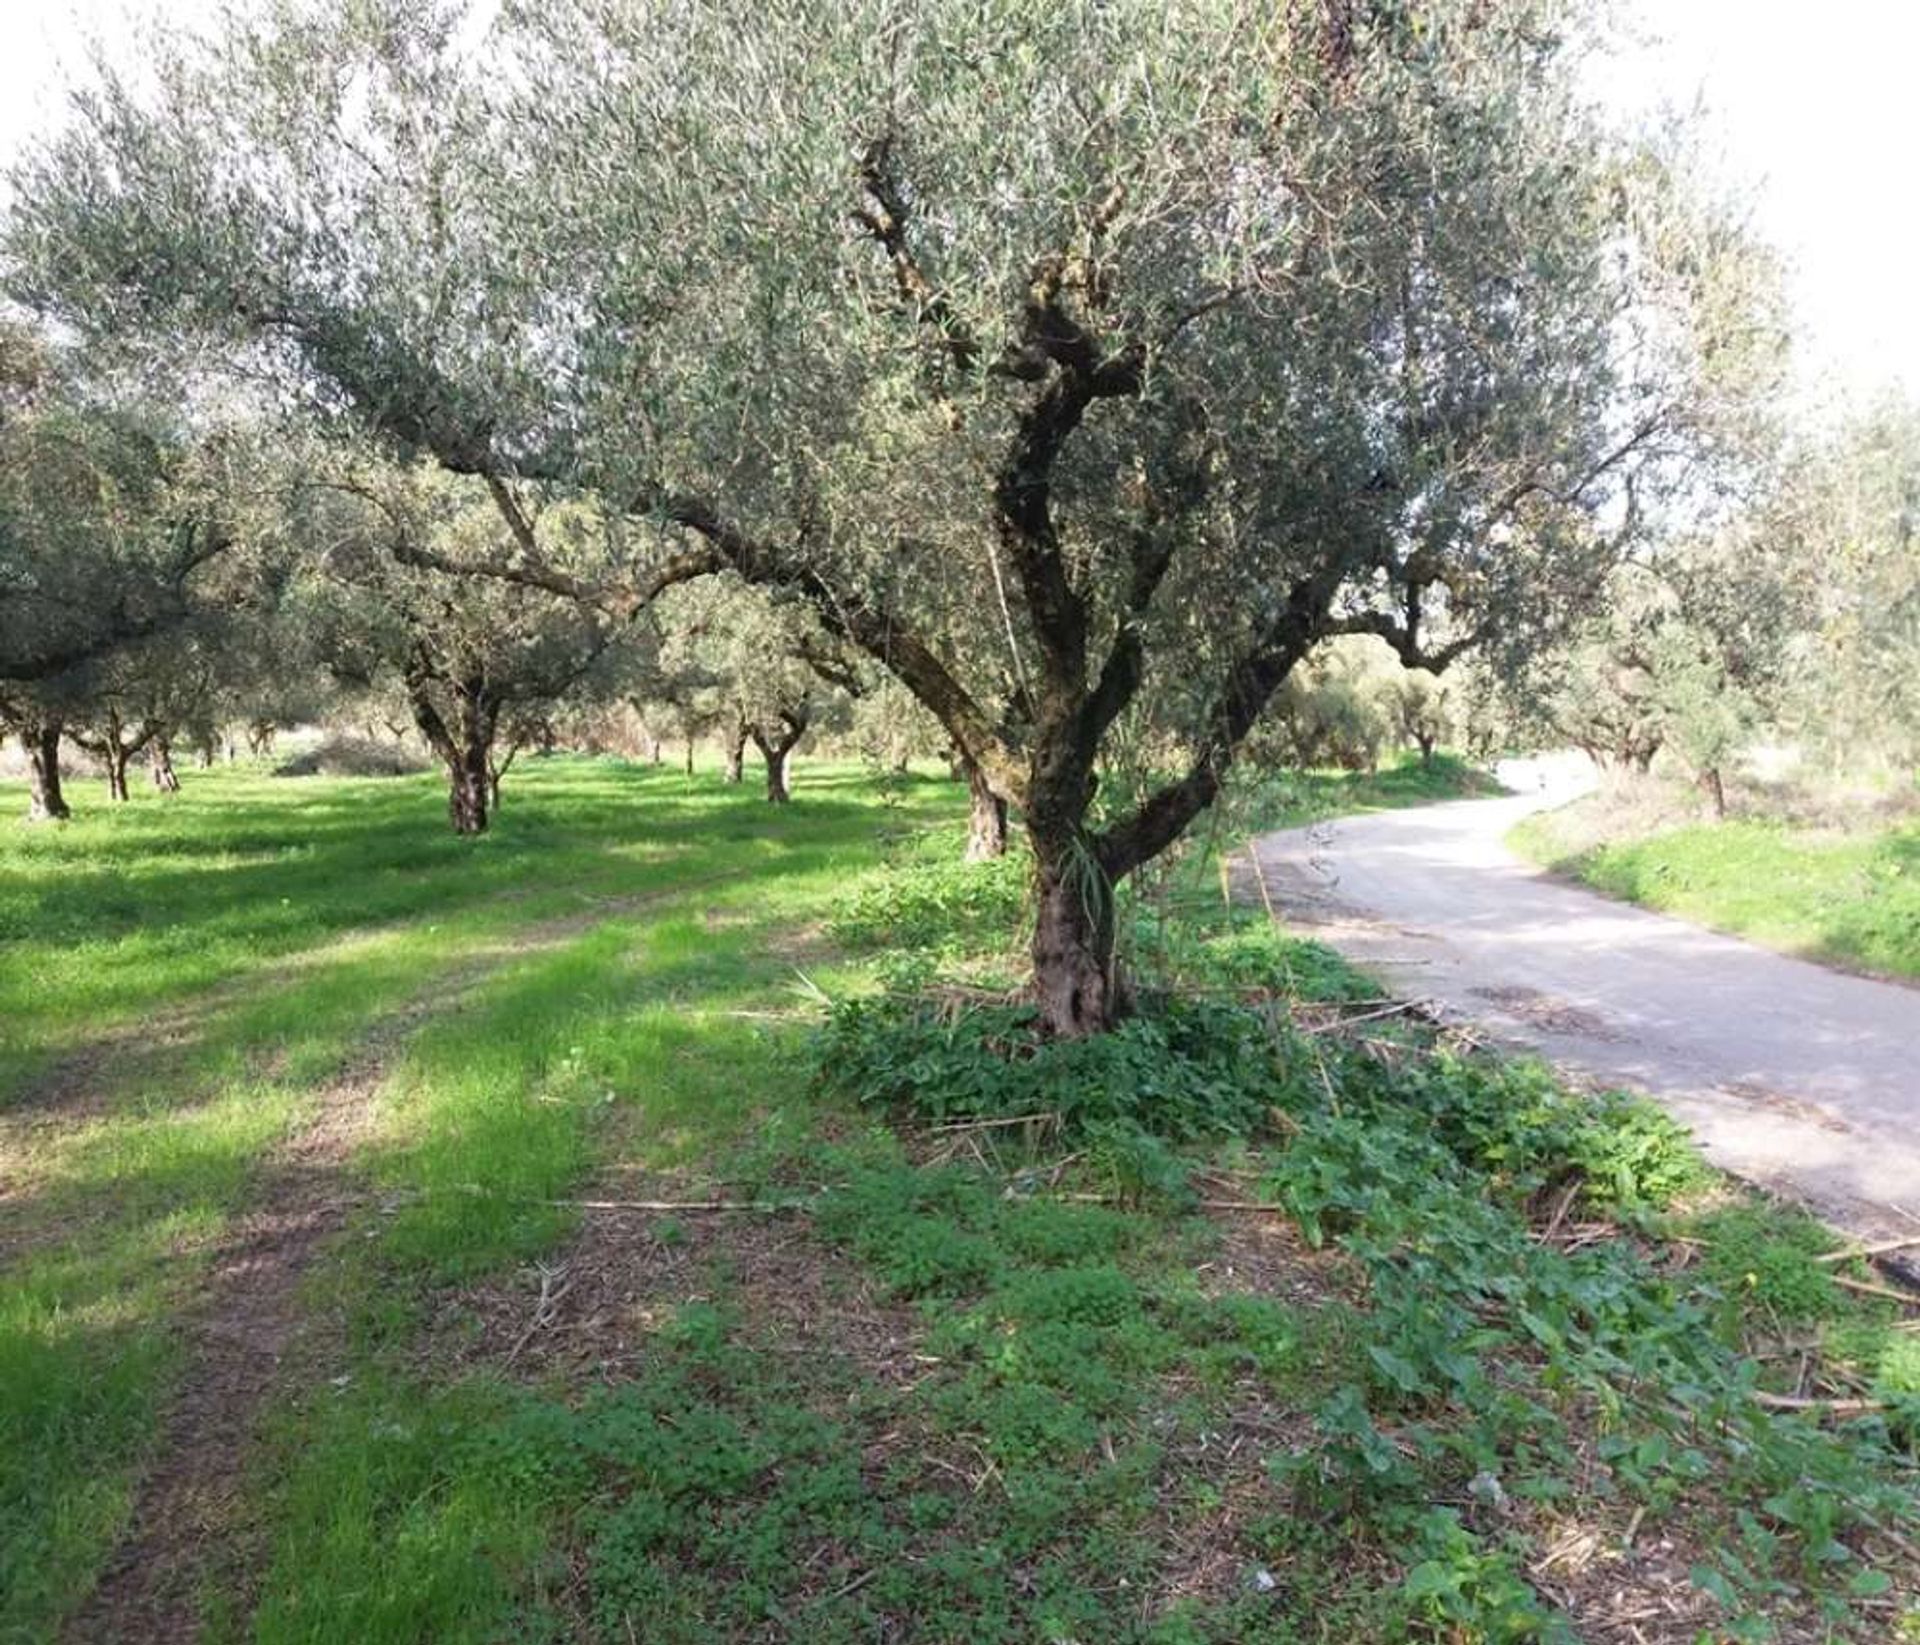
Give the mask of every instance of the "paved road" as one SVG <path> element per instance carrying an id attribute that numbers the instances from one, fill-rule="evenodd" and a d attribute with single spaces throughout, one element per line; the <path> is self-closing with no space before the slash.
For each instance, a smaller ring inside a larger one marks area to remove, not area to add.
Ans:
<path id="1" fill-rule="evenodd" d="M 1376 972 L 1399 994 L 1430 1000 L 1443 1019 L 1474 1022 L 1503 1043 L 1534 1049 L 1576 1075 L 1646 1091 L 1692 1128 L 1711 1159 L 1748 1179 L 1796 1193 L 1845 1229 L 1874 1237 L 1915 1232 L 1920 1206 L 1920 990 L 1847 976 L 1557 882 L 1512 855 L 1501 838 L 1523 815 L 1568 797 L 1565 767 L 1544 790 L 1530 771 L 1522 794 L 1361 817 L 1262 837 L 1252 847 L 1281 916 Z"/>

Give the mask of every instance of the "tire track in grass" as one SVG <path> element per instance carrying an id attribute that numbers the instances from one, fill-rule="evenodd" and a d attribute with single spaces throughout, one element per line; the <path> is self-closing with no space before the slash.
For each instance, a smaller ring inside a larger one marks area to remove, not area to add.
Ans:
<path id="1" fill-rule="evenodd" d="M 129 1527 L 64 1636 L 77 1641 L 190 1639 L 198 1633 L 204 1578 L 228 1552 L 251 1444 L 270 1396 L 295 1374 L 315 1374 L 329 1356 L 308 1335 L 301 1283 L 369 1195 L 353 1168 L 356 1151 L 372 1130 L 389 1070 L 410 1035 L 505 966 L 554 949 L 604 923 L 743 875 L 736 870 L 598 902 L 593 908 L 534 923 L 457 966 L 376 1025 L 343 1069 L 315 1095 L 307 1122 L 262 1157 L 246 1208 L 230 1225 L 180 1322 L 187 1344 L 177 1390 L 138 1488 Z"/>

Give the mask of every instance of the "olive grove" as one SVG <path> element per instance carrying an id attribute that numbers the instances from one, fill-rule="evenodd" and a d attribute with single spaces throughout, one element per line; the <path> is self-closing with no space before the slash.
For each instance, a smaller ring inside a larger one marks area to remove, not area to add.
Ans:
<path id="1" fill-rule="evenodd" d="M 1206 809 L 1267 702 L 1320 642 L 1378 635 L 1408 664 L 1439 668 L 1474 646 L 1517 651 L 1554 631 L 1681 494 L 1696 511 L 1750 451 L 1780 350 L 1770 271 L 1727 212 L 1689 188 L 1684 151 L 1610 129 L 1579 95 L 1578 44 L 1591 14 L 1573 0 L 923 4 L 789 0 L 748 9 L 579 0 L 508 10 L 480 31 L 455 7 L 307 0 L 169 47 L 140 85 L 108 74 L 18 176 L 5 248 L 14 292 L 102 348 L 236 373 L 321 430 L 374 438 L 485 488 L 502 532 L 409 548 L 414 565 L 534 589 L 626 621 L 675 583 L 724 572 L 806 604 L 823 630 L 890 672 L 933 715 L 990 798 L 1018 809 L 1036 865 L 1033 973 L 1044 1020 L 1062 1036 L 1105 1028 L 1127 1003 L 1114 957 L 1115 889 Z M 590 559 L 555 554 L 537 519 L 566 503 L 597 509 L 608 523 Z M 1153 782 L 1101 785 L 1116 740 L 1152 751 Z"/>

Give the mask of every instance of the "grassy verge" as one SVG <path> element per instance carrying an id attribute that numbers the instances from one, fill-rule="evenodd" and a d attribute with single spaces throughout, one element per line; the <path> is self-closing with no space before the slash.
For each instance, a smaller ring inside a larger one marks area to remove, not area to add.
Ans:
<path id="1" fill-rule="evenodd" d="M 1664 828 L 1647 835 L 1620 834 L 1607 800 L 1598 796 L 1522 822 L 1508 838 L 1516 850 L 1609 895 L 1678 915 L 1790 953 L 1848 968 L 1920 979 L 1920 823 L 1862 832 L 1837 832 L 1751 818 Z"/>
<path id="2" fill-rule="evenodd" d="M 1915 1343 L 1886 1304 L 1841 1287 L 1820 1228 L 1725 1190 L 1655 1114 L 1568 1096 L 1541 1073 L 1468 1055 L 1378 1010 L 1370 981 L 1241 912 L 1144 904 L 1128 916 L 1151 1010 L 1099 1045 L 1040 1046 L 1008 981 L 1024 891 L 1019 862 L 962 871 L 955 791 L 926 783 L 883 794 L 854 772 L 815 772 L 785 812 L 702 780 L 568 764 L 538 772 L 502 829 L 548 815 L 599 905 L 568 924 L 536 859 L 492 901 L 415 911 L 367 940 L 410 944 L 429 928 L 486 973 L 397 1045 L 349 1183 L 360 1211 L 309 1287 L 318 1353 L 280 1393 L 201 1608 L 213 1639 L 340 1640 L 1268 1641 L 1779 1638 L 1884 1641 L 1914 1627 Z M 55 1344 L 92 1294 L 117 1307 L 126 1288 L 81 1242 L 1 1373 L 92 1384 L 131 1365 L 136 1414 L 90 1450 L 88 1412 L 48 1407 L 0 1451 L 35 1468 L 0 1525 L 10 1576 L 0 1632 L 40 1638 L 110 1536 L 166 1366 Z M 218 1015 L 201 1081 L 264 1063 L 292 1114 L 342 1053 L 333 1042 L 276 1055 L 287 1022 L 261 1001 Z M 50 1565 L 41 1493 L 72 1482 L 104 1492 L 91 1532 Z M 397 1006 L 457 961 L 406 947 L 366 973 L 366 999 Z M 157 1344 L 182 1280 L 160 1267 L 136 1331 Z M 149 1106 L 131 1091 L 75 1137 L 136 1125 Z M 132 1229 L 172 1255 L 158 1187 Z M 197 906 L 232 920 L 213 869 Z M 178 1084 L 159 1108 L 205 1105 Z"/>
<path id="3" fill-rule="evenodd" d="M 1428 763 L 1409 753 L 1396 754 L 1381 769 L 1361 772 L 1338 770 L 1280 771 L 1243 775 L 1243 790 L 1234 821 L 1256 832 L 1303 826 L 1333 817 L 1498 793 L 1498 787 L 1489 776 L 1456 755 L 1440 752 Z"/>

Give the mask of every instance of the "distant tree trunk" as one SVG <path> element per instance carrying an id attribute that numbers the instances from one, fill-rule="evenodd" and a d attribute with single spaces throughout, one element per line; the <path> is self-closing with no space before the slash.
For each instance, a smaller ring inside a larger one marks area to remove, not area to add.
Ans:
<path id="1" fill-rule="evenodd" d="M 1422 767 L 1428 770 L 1432 767 L 1438 738 L 1430 734 L 1422 734 L 1415 732 L 1415 738 L 1419 751 Z"/>
<path id="2" fill-rule="evenodd" d="M 791 752 L 804 735 L 810 721 L 810 708 L 804 704 L 796 710 L 782 709 L 779 714 L 780 729 L 772 732 L 759 726 L 752 727 L 749 734 L 766 764 L 767 800 L 774 804 L 788 804 L 791 798 L 788 780 L 788 760 Z"/>
<path id="3" fill-rule="evenodd" d="M 156 736 L 149 747 L 150 768 L 152 781 L 156 790 L 163 793 L 177 793 L 180 789 L 180 782 L 171 760 L 170 742 L 167 738 Z"/>
<path id="4" fill-rule="evenodd" d="M 456 834 L 477 835 L 487 830 L 494 781 L 490 759 L 502 704 L 482 676 L 451 678 L 417 657 L 407 674 L 407 688 L 416 723 L 426 741 L 446 769 L 449 782 L 449 820 Z M 436 684 L 444 688 L 450 703 L 450 715 L 442 713 L 434 692 Z"/>
<path id="5" fill-rule="evenodd" d="M 685 757 L 685 774 L 689 777 L 693 777 L 695 770 L 695 740 L 693 736 L 689 735 L 686 740 Z"/>
<path id="6" fill-rule="evenodd" d="M 28 763 L 29 787 L 28 821 L 65 821 L 71 814 L 62 792 L 58 750 L 63 728 L 57 718 L 32 722 L 20 732 L 20 741 Z"/>
<path id="7" fill-rule="evenodd" d="M 487 786 L 492 810 L 496 813 L 500 810 L 502 780 L 509 771 L 523 744 L 517 738 L 508 748 L 504 758 L 496 762 L 489 756 Z"/>
<path id="8" fill-rule="evenodd" d="M 1699 784 L 1709 800 L 1716 821 L 1724 821 L 1727 815 L 1727 804 L 1723 776 L 1718 766 L 1710 766 L 1700 773 Z"/>
<path id="9" fill-rule="evenodd" d="M 278 727 L 271 720 L 257 719 L 249 723 L 246 734 L 248 752 L 255 757 L 264 757 L 272 755 Z"/>
<path id="10" fill-rule="evenodd" d="M 756 729 L 751 736 L 765 763 L 766 779 L 766 798 L 769 803 L 783 805 L 789 803 L 791 797 L 787 779 L 787 748 Z"/>
<path id="11" fill-rule="evenodd" d="M 107 742 L 102 756 L 105 760 L 110 799 L 117 802 L 125 802 L 131 799 L 127 779 L 127 769 L 133 750 L 123 747 L 115 737 Z"/>
<path id="12" fill-rule="evenodd" d="M 983 771 L 969 758 L 963 756 L 970 799 L 969 830 L 965 861 L 988 860 L 1004 856 L 1007 846 L 1007 803 L 992 790 Z"/>
<path id="13" fill-rule="evenodd" d="M 649 755 L 651 763 L 657 765 L 661 764 L 663 759 L 661 739 L 655 736 L 649 738 Z"/>
<path id="14" fill-rule="evenodd" d="M 486 831 L 489 824 L 490 781 L 484 750 L 464 743 L 458 748 L 454 759 L 448 762 L 450 822 L 455 832 L 464 835 L 477 835 Z"/>
<path id="15" fill-rule="evenodd" d="M 729 784 L 739 784 L 743 779 L 744 756 L 749 734 L 744 722 L 735 725 L 728 735 L 725 750 L 725 765 L 724 780 Z"/>

